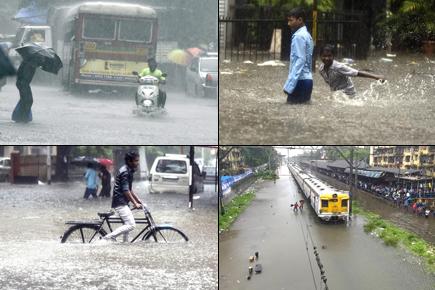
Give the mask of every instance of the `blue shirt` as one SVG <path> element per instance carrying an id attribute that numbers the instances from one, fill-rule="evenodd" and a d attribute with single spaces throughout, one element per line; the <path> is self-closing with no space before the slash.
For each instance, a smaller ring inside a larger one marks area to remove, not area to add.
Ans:
<path id="1" fill-rule="evenodd" d="M 290 94 L 295 88 L 298 80 L 312 79 L 312 65 L 313 43 L 311 35 L 307 32 L 306 26 L 301 27 L 293 34 L 291 43 L 290 62 L 289 75 L 287 80 L 284 85 L 283 90 Z"/>
<path id="2" fill-rule="evenodd" d="M 97 175 L 95 170 L 90 168 L 88 168 L 85 174 L 85 176 L 87 184 L 87 188 L 93 189 L 97 188 Z"/>
<path id="3" fill-rule="evenodd" d="M 126 165 L 124 165 L 119 169 L 116 177 L 114 186 L 112 204 L 112 209 L 121 206 L 128 205 L 129 200 L 125 194 L 126 191 L 131 191 L 132 187 L 133 177 L 134 171 Z"/>

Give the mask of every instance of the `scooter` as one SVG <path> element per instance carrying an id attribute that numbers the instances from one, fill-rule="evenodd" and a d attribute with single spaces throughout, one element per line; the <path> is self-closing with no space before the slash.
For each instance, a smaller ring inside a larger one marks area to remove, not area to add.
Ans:
<path id="1" fill-rule="evenodd" d="M 160 89 L 159 90 L 160 85 L 165 84 L 165 80 L 161 81 L 157 78 L 153 76 L 145 76 L 141 77 L 136 71 L 133 71 L 132 74 L 137 76 L 138 78 L 139 85 L 135 95 L 136 106 L 135 112 L 140 113 L 148 114 L 156 112 L 163 112 L 166 110 L 160 106 L 158 101 Z M 162 75 L 166 78 L 167 73 Z"/>

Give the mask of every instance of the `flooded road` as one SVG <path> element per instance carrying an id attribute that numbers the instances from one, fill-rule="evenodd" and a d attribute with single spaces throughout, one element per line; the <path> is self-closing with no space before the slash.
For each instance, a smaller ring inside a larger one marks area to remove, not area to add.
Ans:
<path id="1" fill-rule="evenodd" d="M 248 208 L 236 221 L 229 231 L 219 235 L 219 277 L 220 289 L 272 289 L 292 289 L 305 290 L 321 289 L 320 273 L 312 248 L 314 243 L 318 248 L 320 259 L 325 271 L 329 289 L 340 290 L 394 289 L 398 290 L 418 289 L 425 290 L 432 289 L 435 284 L 435 276 L 425 272 L 418 259 L 398 248 L 386 247 L 380 239 L 364 233 L 363 229 L 364 219 L 356 216 L 348 226 L 344 223 L 333 224 L 321 223 L 307 203 L 302 213 L 294 213 L 290 205 L 302 197 L 298 192 L 296 183 L 288 175 L 288 170 L 283 166 L 280 172 L 281 176 L 277 183 L 265 182 L 258 187 L 256 197 Z M 263 273 L 254 275 L 247 281 L 248 267 L 255 265 L 247 259 L 257 251 L 259 252 L 259 261 L 263 267 Z"/>
<path id="2" fill-rule="evenodd" d="M 32 88 L 34 99 L 32 110 L 33 114 L 33 122 L 26 124 L 16 124 L 11 119 L 11 114 L 19 98 L 18 91 L 14 85 L 15 80 L 11 77 L 0 93 L 0 143 L 5 144 L 88 144 L 109 145 L 120 144 L 124 145 L 135 144 L 187 144 L 218 144 L 218 111 L 217 100 L 212 98 L 196 98 L 188 97 L 182 92 L 172 89 L 167 92 L 166 114 L 158 114 L 151 116 L 139 116 L 132 113 L 135 105 L 134 94 L 120 91 L 108 94 L 98 93 L 77 95 L 64 91 L 61 87 L 32 84 Z"/>
<path id="3" fill-rule="evenodd" d="M 288 75 L 288 62 L 283 66 L 262 66 L 238 62 L 220 63 L 219 109 L 220 115 L 219 128 L 221 144 L 308 144 L 372 144 L 387 139 L 389 143 L 406 144 L 435 142 L 433 131 L 435 119 L 431 117 L 435 112 L 435 61 L 418 55 L 392 57 L 390 61 L 381 60 L 384 57 L 373 57 L 366 60 L 356 60 L 352 67 L 361 70 L 369 70 L 375 73 L 385 75 L 388 81 L 384 85 L 374 80 L 358 77 L 352 78 L 357 92 L 356 99 L 351 99 L 340 92 L 331 92 L 317 70 L 313 75 L 314 86 L 311 104 L 288 105 L 282 87 Z M 317 67 L 321 64 L 318 59 Z"/>
<path id="4" fill-rule="evenodd" d="M 181 244 L 160 244 L 140 242 L 132 244 L 92 244 L 76 245 L 60 243 L 60 237 L 67 228 L 65 220 L 89 220 L 97 218 L 97 212 L 104 212 L 110 208 L 111 200 L 82 200 L 85 187 L 79 182 L 36 186 L 30 185 L 12 185 L 0 183 L 0 288 L 5 289 L 218 289 L 217 260 L 218 255 L 216 194 L 209 192 L 194 200 L 195 211 L 188 210 L 188 196 L 179 194 L 161 194 L 151 195 L 146 193 L 144 181 L 134 184 L 136 192 L 146 202 L 152 213 L 156 223 L 169 223 L 183 231 L 189 238 L 189 242 Z M 136 212 L 135 217 L 143 217 L 140 212 Z M 139 224 L 134 232 L 138 233 Z"/>

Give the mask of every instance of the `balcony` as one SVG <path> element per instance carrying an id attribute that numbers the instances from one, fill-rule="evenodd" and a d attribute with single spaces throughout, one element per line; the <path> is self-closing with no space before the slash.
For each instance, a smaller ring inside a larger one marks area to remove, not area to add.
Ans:
<path id="1" fill-rule="evenodd" d="M 420 153 L 421 155 L 425 155 L 429 154 L 429 146 L 420 146 Z"/>

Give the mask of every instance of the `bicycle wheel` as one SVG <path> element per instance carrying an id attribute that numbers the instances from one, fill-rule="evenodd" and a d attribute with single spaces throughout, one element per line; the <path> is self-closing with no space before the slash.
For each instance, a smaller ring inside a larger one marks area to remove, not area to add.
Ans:
<path id="1" fill-rule="evenodd" d="M 188 241 L 188 237 L 181 231 L 177 229 L 170 226 L 156 226 L 154 231 L 152 231 L 148 233 L 144 236 L 143 240 L 151 242 L 164 243 L 179 243 L 186 242 Z"/>
<path id="2" fill-rule="evenodd" d="M 62 243 L 68 242 L 69 243 L 88 243 L 99 227 L 98 225 L 74 225 L 67 230 L 63 236 L 61 242 Z M 103 237 L 107 234 L 105 230 L 101 228 L 97 234 L 95 236 L 92 241 L 93 243 L 101 238 L 99 237 Z"/>

